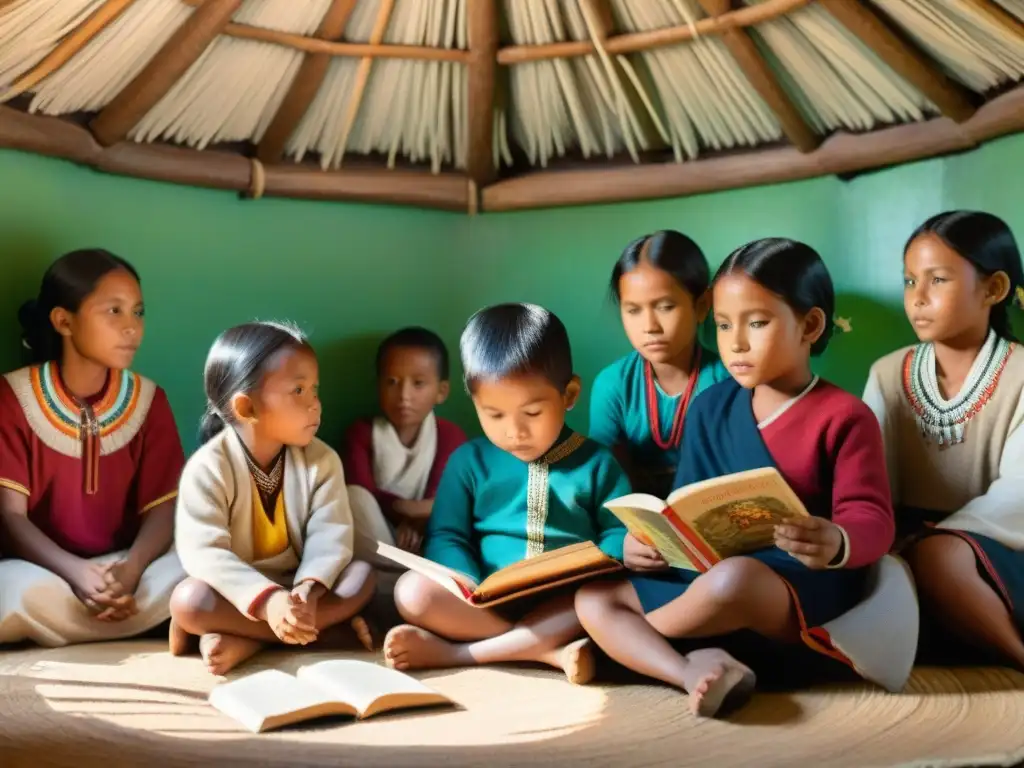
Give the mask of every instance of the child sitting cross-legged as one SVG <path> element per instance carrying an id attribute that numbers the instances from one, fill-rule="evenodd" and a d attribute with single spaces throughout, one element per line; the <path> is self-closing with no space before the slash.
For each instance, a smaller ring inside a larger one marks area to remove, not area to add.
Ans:
<path id="1" fill-rule="evenodd" d="M 424 328 L 409 327 L 391 334 L 378 347 L 376 365 L 381 416 L 354 422 L 346 437 L 344 463 L 355 526 L 355 556 L 382 568 L 394 568 L 394 562 L 376 555 L 377 540 L 419 554 L 424 529 L 431 512 L 441 475 L 452 452 L 467 439 L 458 425 L 435 416 L 433 409 L 447 399 L 449 392 L 449 356 L 443 341 L 434 333 Z"/>
<path id="2" fill-rule="evenodd" d="M 593 540 L 606 554 L 621 560 L 625 529 L 603 506 L 605 502 L 630 490 L 627 477 L 608 449 L 565 427 L 565 412 L 575 404 L 580 392 L 579 378 L 574 374 L 567 330 L 554 314 L 536 305 L 506 304 L 482 310 L 471 318 L 459 342 L 466 383 L 486 437 L 469 441 L 454 452 L 441 479 L 426 536 L 424 556 L 479 581 L 498 570 L 523 559 L 578 542 Z M 585 683 L 593 676 L 594 659 L 573 608 L 574 588 L 544 593 L 494 609 L 471 607 L 428 578 L 410 570 L 399 579 L 395 592 L 396 607 L 407 623 L 391 630 L 385 640 L 385 660 L 397 669 L 461 666 L 514 661 L 534 661 L 563 669 L 571 682 Z"/>

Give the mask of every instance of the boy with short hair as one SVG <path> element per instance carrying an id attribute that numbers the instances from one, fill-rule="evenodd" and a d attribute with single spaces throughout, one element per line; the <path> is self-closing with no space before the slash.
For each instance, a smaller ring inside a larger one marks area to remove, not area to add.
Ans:
<path id="1" fill-rule="evenodd" d="M 379 345 L 376 362 L 381 415 L 353 423 L 346 436 L 343 464 L 355 523 L 355 556 L 385 568 L 395 568 L 395 564 L 376 555 L 377 540 L 383 541 L 414 553 L 420 551 L 422 532 L 430 515 L 441 475 L 451 453 L 467 439 L 459 426 L 435 416 L 433 409 L 445 401 L 449 393 L 449 361 L 447 349 L 437 334 L 421 327 L 408 327 L 391 334 Z"/>

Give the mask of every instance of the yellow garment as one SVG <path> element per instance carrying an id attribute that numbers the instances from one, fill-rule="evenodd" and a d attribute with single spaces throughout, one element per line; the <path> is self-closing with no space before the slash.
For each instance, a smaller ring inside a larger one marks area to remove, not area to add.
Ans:
<path id="1" fill-rule="evenodd" d="M 275 557 L 285 551 L 290 543 L 286 523 L 286 517 L 283 492 L 278 494 L 275 504 L 273 521 L 270 520 L 265 511 L 256 484 L 252 480 L 253 518 L 253 548 L 254 560 L 258 562 Z"/>

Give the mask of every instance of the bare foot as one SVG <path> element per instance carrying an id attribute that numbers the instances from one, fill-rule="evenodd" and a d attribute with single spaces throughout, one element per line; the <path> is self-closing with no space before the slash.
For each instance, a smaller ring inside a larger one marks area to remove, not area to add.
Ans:
<path id="1" fill-rule="evenodd" d="M 398 670 L 460 666 L 468 661 L 459 653 L 458 646 L 423 629 L 410 625 L 400 625 L 389 631 L 384 640 L 384 650 L 385 660 L 388 665 Z"/>
<path id="2" fill-rule="evenodd" d="M 710 648 L 696 650 L 686 655 L 687 662 L 686 687 L 689 694 L 690 707 L 693 714 L 702 717 L 711 717 L 728 714 L 745 704 L 754 690 L 756 679 L 754 672 L 721 649 Z"/>
<path id="3" fill-rule="evenodd" d="M 171 618 L 169 629 L 169 651 L 172 656 L 183 656 L 193 652 L 195 645 L 195 637 L 184 630 Z"/>
<path id="4" fill-rule="evenodd" d="M 362 616 L 358 615 L 350 619 L 350 625 L 360 643 L 366 650 L 371 652 L 375 650 L 373 632 L 368 622 Z"/>
<path id="5" fill-rule="evenodd" d="M 260 641 L 227 634 L 207 633 L 200 638 L 199 646 L 201 655 L 209 670 L 212 674 L 220 676 L 225 674 L 258 652 L 264 644 Z"/>
<path id="6" fill-rule="evenodd" d="M 565 646 L 559 651 L 560 666 L 564 671 L 569 682 L 576 685 L 585 685 L 592 681 L 596 673 L 596 656 L 593 641 L 588 637 L 584 637 Z"/>

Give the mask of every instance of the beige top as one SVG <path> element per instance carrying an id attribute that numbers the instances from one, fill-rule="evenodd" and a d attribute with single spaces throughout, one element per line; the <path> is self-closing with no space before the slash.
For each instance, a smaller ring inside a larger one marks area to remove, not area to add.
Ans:
<path id="1" fill-rule="evenodd" d="M 1024 388 L 1024 349 L 1017 344 L 1006 362 L 988 402 L 967 422 L 963 442 L 943 446 L 922 435 L 904 388 L 903 373 L 905 358 L 914 347 L 906 347 L 883 357 L 872 366 L 863 399 L 875 413 L 882 427 L 894 504 L 898 516 L 900 505 L 950 513 L 938 526 L 986 535 L 1016 550 L 1024 550 Z"/>
<path id="2" fill-rule="evenodd" d="M 232 428 L 226 428 L 204 445 L 188 460 L 181 478 L 175 518 L 175 545 L 185 573 L 208 584 L 251 619 L 253 603 L 279 585 L 273 577 L 294 571 L 293 584 L 313 579 L 330 590 L 352 558 L 354 531 L 342 465 L 336 452 L 317 438 L 305 448 L 290 447 L 286 450 L 282 492 L 290 546 L 283 553 L 266 561 L 254 562 L 252 483 L 242 443 Z"/>

